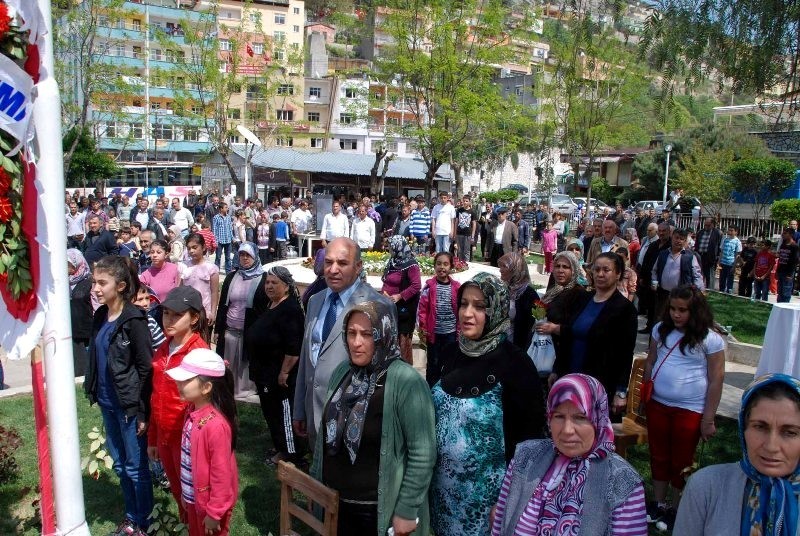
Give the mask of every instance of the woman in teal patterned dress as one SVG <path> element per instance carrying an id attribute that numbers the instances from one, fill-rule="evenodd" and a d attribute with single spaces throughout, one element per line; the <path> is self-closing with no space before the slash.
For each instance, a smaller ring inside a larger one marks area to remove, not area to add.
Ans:
<path id="1" fill-rule="evenodd" d="M 519 442 L 544 437 L 545 421 L 542 390 L 537 370 L 528 356 L 505 338 L 508 330 L 509 290 L 499 278 L 482 272 L 461 286 L 458 297 L 460 333 L 458 343 L 445 347 L 442 356 L 442 377 L 432 390 L 436 416 L 437 460 L 431 487 L 432 528 L 437 536 L 481 536 L 490 534 L 489 512 L 497 499 L 505 470 Z"/>

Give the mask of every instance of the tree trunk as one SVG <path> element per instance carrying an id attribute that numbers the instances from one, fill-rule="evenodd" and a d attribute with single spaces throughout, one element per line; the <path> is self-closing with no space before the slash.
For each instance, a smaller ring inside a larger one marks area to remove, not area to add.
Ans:
<path id="1" fill-rule="evenodd" d="M 378 173 L 380 166 L 381 161 L 386 157 L 387 151 L 382 147 L 376 151 L 375 156 L 375 160 L 371 168 L 370 175 L 370 193 L 376 194 L 380 193 Z"/>
<path id="2" fill-rule="evenodd" d="M 457 199 L 461 199 L 464 193 L 463 182 L 462 170 L 463 166 L 451 163 L 451 167 L 453 171 L 455 179 L 455 194 Z"/>

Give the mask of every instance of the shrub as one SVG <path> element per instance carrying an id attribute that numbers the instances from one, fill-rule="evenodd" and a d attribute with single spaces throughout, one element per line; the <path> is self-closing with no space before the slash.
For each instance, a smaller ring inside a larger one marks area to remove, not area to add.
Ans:
<path id="1" fill-rule="evenodd" d="M 22 444 L 22 440 L 17 432 L 14 428 L 7 428 L 0 425 L 0 484 L 8 482 L 16 478 L 19 474 L 19 468 L 15 454 Z"/>
<path id="2" fill-rule="evenodd" d="M 800 220 L 800 199 L 782 199 L 773 202 L 770 208 L 772 218 L 786 225 L 792 220 Z"/>

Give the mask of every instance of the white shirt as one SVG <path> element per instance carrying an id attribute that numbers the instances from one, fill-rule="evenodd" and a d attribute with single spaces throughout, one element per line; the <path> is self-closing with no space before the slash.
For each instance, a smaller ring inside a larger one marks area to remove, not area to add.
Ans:
<path id="1" fill-rule="evenodd" d="M 707 356 L 725 350 L 724 340 L 717 332 L 710 331 L 701 345 L 694 348 L 687 346 L 684 351 L 676 344 L 684 335 L 675 329 L 667 335 L 666 345 L 661 344 L 658 332 L 661 322 L 652 329 L 652 336 L 657 345 L 657 357 L 652 372 L 657 373 L 655 377 L 653 399 L 667 406 L 677 407 L 700 413 L 704 410 L 706 393 L 708 384 L 707 365 Z M 669 353 L 672 346 L 676 347 Z"/>
<path id="2" fill-rule="evenodd" d="M 331 241 L 335 238 L 342 237 L 346 237 L 350 235 L 350 226 L 348 218 L 344 213 L 340 212 L 337 217 L 331 213 L 327 214 L 324 218 L 321 233 L 322 238 L 327 241 Z"/>
<path id="3" fill-rule="evenodd" d="M 70 213 L 66 214 L 67 236 L 71 237 L 79 235 L 84 235 L 85 213 L 77 212 L 73 217 Z"/>
<path id="4" fill-rule="evenodd" d="M 498 244 L 502 244 L 504 230 L 505 228 L 506 222 L 497 225 L 495 232 L 495 243 Z"/>
<path id="5" fill-rule="evenodd" d="M 431 217 L 434 221 L 434 235 L 449 235 L 452 231 L 453 219 L 456 219 L 456 211 L 454 206 L 448 202 L 444 205 L 438 204 L 434 207 L 431 213 Z"/>
<path id="6" fill-rule="evenodd" d="M 291 220 L 295 227 L 295 232 L 298 234 L 303 234 L 310 230 L 313 216 L 310 210 L 297 209 L 292 213 Z"/>
<path id="7" fill-rule="evenodd" d="M 175 225 L 182 231 L 189 229 L 194 223 L 194 219 L 191 213 L 188 209 L 182 207 L 177 211 L 173 211 L 172 220 Z"/>
<path id="8" fill-rule="evenodd" d="M 135 217 L 135 220 L 141 224 L 143 230 L 148 228 L 150 217 L 147 211 L 142 212 L 138 212 Z"/>
<path id="9" fill-rule="evenodd" d="M 359 218 L 354 218 L 351 231 L 351 237 L 359 246 L 362 250 L 374 248 L 375 242 L 375 224 L 373 220 L 367 216 L 363 220 Z"/>

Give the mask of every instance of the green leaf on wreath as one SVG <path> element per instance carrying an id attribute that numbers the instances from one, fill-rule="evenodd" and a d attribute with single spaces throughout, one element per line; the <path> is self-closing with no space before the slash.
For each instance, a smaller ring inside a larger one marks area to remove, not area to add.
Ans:
<path id="1" fill-rule="evenodd" d="M 18 240 L 15 238 L 10 238 L 6 243 L 7 248 L 11 251 L 16 250 L 18 246 Z M 18 234 L 18 231 L 16 231 L 15 234 Z M 12 223 L 12 228 L 13 226 L 13 221 Z"/>
<path id="2" fill-rule="evenodd" d="M 11 220 L 12 236 L 17 237 L 20 233 L 20 225 L 19 221 L 15 220 Z M 9 242 L 9 249 L 13 247 L 10 244 L 10 240 Z M 12 248 L 15 249 L 16 245 Z"/>
<path id="3" fill-rule="evenodd" d="M 6 231 L 6 225 L 4 224 L 0 224 L 0 238 L 1 238 L 5 235 Z"/>

